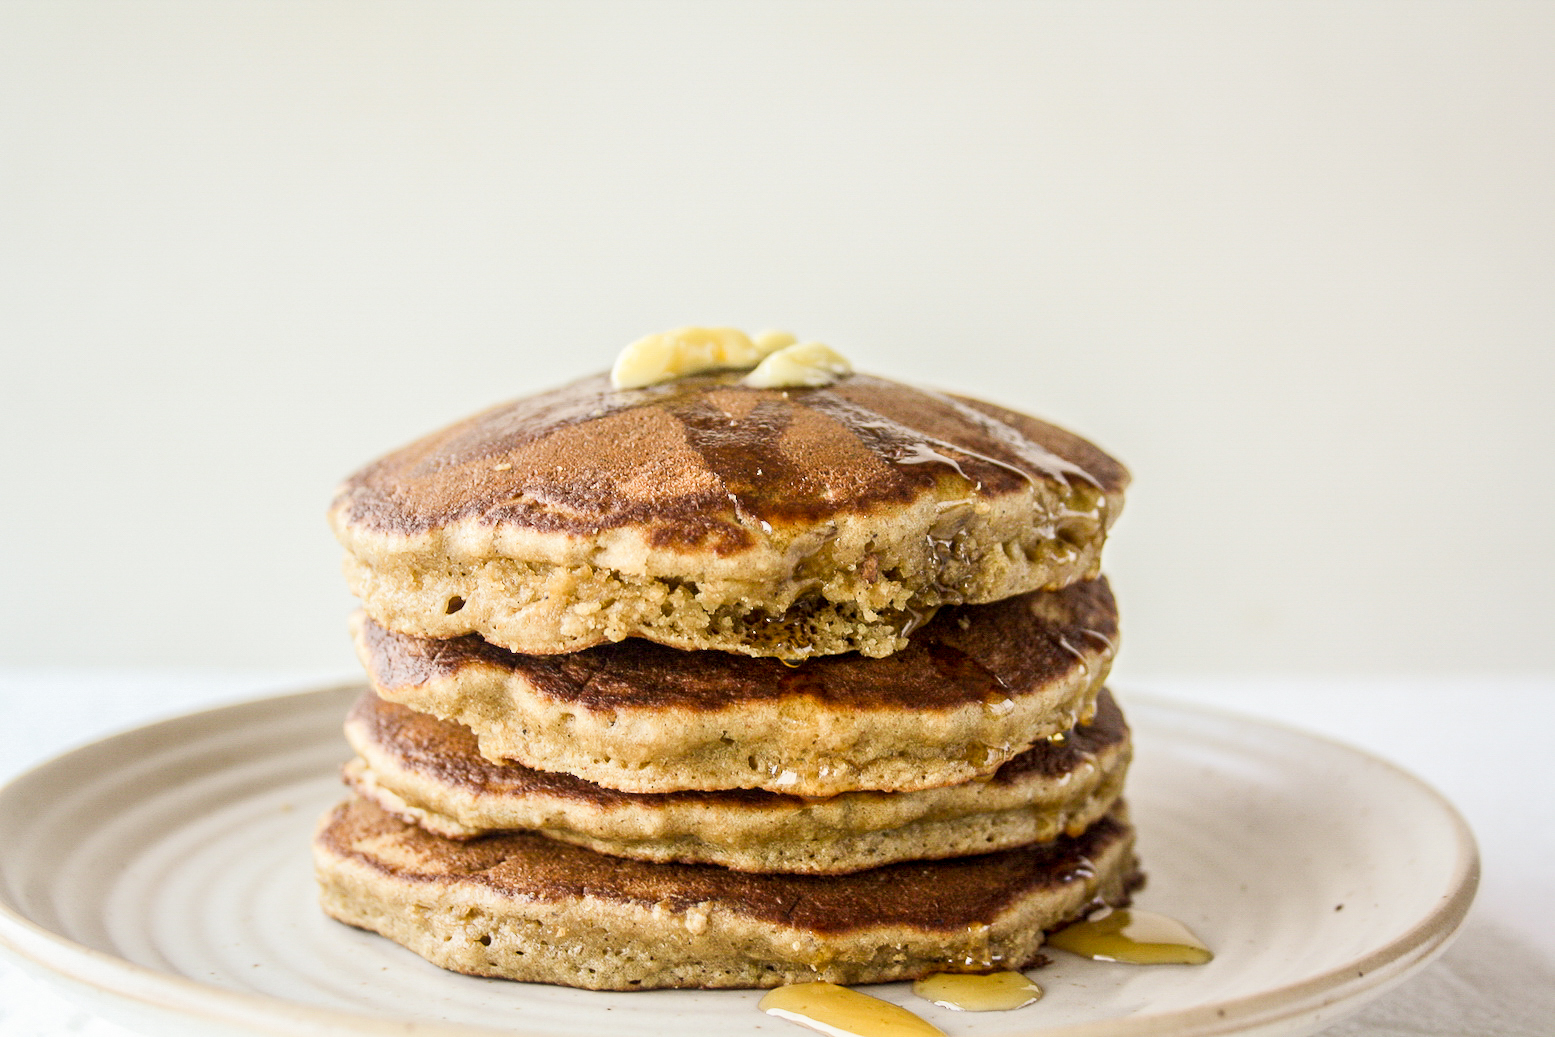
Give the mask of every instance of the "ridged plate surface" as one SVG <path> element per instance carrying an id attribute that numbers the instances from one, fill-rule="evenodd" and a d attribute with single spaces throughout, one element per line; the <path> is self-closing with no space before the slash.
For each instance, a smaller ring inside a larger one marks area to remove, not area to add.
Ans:
<path id="1" fill-rule="evenodd" d="M 328 920 L 315 907 L 308 844 L 315 817 L 343 795 L 336 768 L 349 755 L 338 728 L 357 687 L 269 699 L 171 720 L 107 739 L 53 760 L 0 790 L 0 946 L 104 1015 L 160 1033 L 435 1034 L 485 1029 L 510 1035 L 768 1034 L 801 1031 L 757 1013 L 758 992 L 595 993 L 466 977 L 441 971 L 385 940 Z M 951 1034 L 1129 1035 L 1311 1032 L 1354 1008 L 1438 954 L 1464 917 L 1477 880 L 1477 857 L 1467 828 L 1449 804 L 1415 778 L 1355 750 L 1279 727 L 1136 696 L 1121 697 L 1139 746 L 1128 792 L 1150 881 L 1137 903 L 1187 921 L 1218 953 L 1208 966 L 1134 967 L 1085 961 L 1054 951 L 1054 964 L 1035 973 L 1048 995 L 1017 1013 L 956 1014 L 917 1000 L 903 984 L 869 989 L 928 1017 Z"/>

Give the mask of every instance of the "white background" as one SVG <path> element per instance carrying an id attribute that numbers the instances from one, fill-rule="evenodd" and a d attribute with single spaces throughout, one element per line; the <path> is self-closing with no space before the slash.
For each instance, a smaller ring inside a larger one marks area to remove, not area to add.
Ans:
<path id="1" fill-rule="evenodd" d="M 1464 807 L 1485 848 L 1486 880 L 1471 927 L 1445 960 L 1343 1034 L 1542 1033 L 1555 948 L 1548 748 L 1555 733 L 1555 3 L 418 3 L 82 3 L 0 2 L 0 727 L 0 775 L 116 726 L 350 670 L 345 593 L 322 515 L 336 481 L 375 455 L 475 409 L 604 367 L 631 338 L 687 322 L 783 327 L 834 344 L 865 370 L 984 396 L 1069 424 L 1129 462 L 1137 479 L 1107 560 L 1125 612 L 1120 682 L 1275 716 L 1353 740 L 1426 775 Z M 0 970 L 0 1033 L 112 1032 Z"/>
<path id="2" fill-rule="evenodd" d="M 997 399 L 1070 425 L 1118 454 L 1138 477 L 1108 558 L 1124 611 L 1123 675 L 1550 673 L 1555 667 L 1555 478 L 1555 4 L 101 3 L 0 4 L 0 539 L 0 664 L 349 670 L 345 595 L 323 513 L 336 480 L 377 454 L 478 408 L 604 367 L 627 340 L 685 322 L 785 327 L 836 346 L 866 370 Z"/>

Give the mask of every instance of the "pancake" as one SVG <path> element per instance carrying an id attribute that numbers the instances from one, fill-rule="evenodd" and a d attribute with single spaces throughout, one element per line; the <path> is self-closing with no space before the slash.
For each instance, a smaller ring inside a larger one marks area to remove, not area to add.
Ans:
<path id="1" fill-rule="evenodd" d="M 914 792 L 853 792 L 819 800 L 754 790 L 633 794 L 603 788 L 573 776 L 493 763 L 478 755 L 475 737 L 467 729 L 364 694 L 345 722 L 346 737 L 360 756 L 345 767 L 345 776 L 359 795 L 437 835 L 462 840 L 503 830 L 528 829 L 605 854 L 659 862 L 709 863 L 741 871 L 825 874 L 851 872 L 911 859 L 939 859 L 1001 850 L 1079 833 L 1106 814 L 1120 794 L 1130 754 L 1127 724 L 1109 692 L 1101 692 L 1094 722 L 1038 743 L 985 780 Z"/>
<path id="2" fill-rule="evenodd" d="M 442 967 L 469 974 L 610 990 L 680 987 L 767 987 L 796 982 L 866 983 L 911 979 L 934 971 L 1024 967 L 1038 957 L 1043 935 L 1099 901 L 1120 906 L 1138 880 L 1131 829 L 1120 810 L 1075 839 L 942 862 L 898 864 L 844 876 L 751 875 L 703 865 L 654 864 L 609 857 L 525 832 L 466 842 L 443 840 L 357 799 L 327 814 L 314 841 L 323 909 L 342 922 L 381 933 Z"/>
<path id="3" fill-rule="evenodd" d="M 514 652 L 549 655 L 636 636 L 685 649 L 712 649 L 793 660 L 855 650 L 877 658 L 902 649 L 911 630 L 942 604 L 987 602 L 1096 575 L 1105 534 L 1121 508 L 1128 472 L 1108 455 L 1070 432 L 993 404 L 921 390 L 867 375 L 851 375 L 822 388 L 760 389 L 742 385 L 737 372 L 684 378 L 642 389 L 615 391 L 603 375 L 492 408 L 388 455 L 348 478 L 330 510 L 350 586 L 374 620 L 402 634 L 445 639 L 473 634 Z"/>
<path id="4" fill-rule="evenodd" d="M 793 668 L 778 660 L 714 652 L 688 652 L 637 639 L 558 656 L 527 656 L 508 652 L 472 636 L 438 641 L 396 634 L 359 615 L 355 624 L 358 653 L 379 696 L 472 729 L 486 758 L 572 774 L 609 788 L 642 793 L 751 787 L 814 797 L 859 790 L 908 791 L 956 784 L 991 773 L 1039 740 L 1066 731 L 1091 713 L 1114 654 L 1117 635 L 1116 605 L 1104 578 L 982 605 L 945 608 L 915 634 L 908 648 L 880 660 L 854 654 L 818 657 Z"/>

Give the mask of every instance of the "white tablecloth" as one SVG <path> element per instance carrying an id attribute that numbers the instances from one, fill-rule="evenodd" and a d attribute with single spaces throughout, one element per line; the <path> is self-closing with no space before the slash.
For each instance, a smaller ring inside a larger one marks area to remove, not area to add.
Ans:
<path id="1" fill-rule="evenodd" d="M 1479 838 L 1485 871 L 1478 899 L 1459 941 L 1427 970 L 1354 1016 L 1325 1031 L 1325 1037 L 1460 1037 L 1547 1037 L 1555 1034 L 1555 783 L 1549 763 L 1555 742 L 1555 678 L 1459 678 L 1416 679 L 1182 679 L 1114 683 L 1124 697 L 1131 687 L 1271 718 L 1335 737 L 1390 759 L 1431 782 L 1462 809 Z M 0 781 L 73 745 L 145 721 L 245 698 L 336 681 L 347 674 L 162 673 L 0 669 Z M 60 1034 L 130 1037 L 130 1031 L 74 1007 L 48 987 L 0 961 L 0 1037 L 53 1037 Z"/>

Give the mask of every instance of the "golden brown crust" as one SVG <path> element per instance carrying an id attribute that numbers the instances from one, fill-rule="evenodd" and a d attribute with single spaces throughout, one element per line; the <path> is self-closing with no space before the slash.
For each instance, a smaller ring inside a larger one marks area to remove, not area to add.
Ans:
<path id="1" fill-rule="evenodd" d="M 637 636 L 669 645 L 793 659 L 855 651 L 878 657 L 903 648 L 910 630 L 940 604 L 990 601 L 1095 576 L 1107 530 L 1121 508 L 1127 474 L 1117 462 L 1071 433 L 1004 409 L 856 374 L 826 389 L 752 390 L 724 375 L 692 378 L 643 390 L 612 392 L 601 377 L 497 407 L 394 453 L 349 478 L 335 500 L 330 519 L 347 553 L 347 580 L 375 620 L 398 632 L 445 639 L 469 634 L 526 655 L 565 652 Z"/>
<path id="2" fill-rule="evenodd" d="M 346 735 L 360 757 L 346 766 L 345 776 L 358 794 L 438 835 L 466 839 L 502 830 L 529 829 L 603 853 L 641 860 L 709 863 L 742 871 L 841 874 L 905 860 L 942 858 L 995 851 L 1078 833 L 1108 812 L 1121 790 L 1129 758 L 1128 731 L 1116 703 L 1103 691 L 1094 721 L 1036 746 L 1006 764 L 989 779 L 916 792 L 849 793 L 819 800 L 754 790 L 629 794 L 592 784 L 574 776 L 490 762 L 479 755 L 474 736 L 466 729 L 364 694 L 346 721 Z"/>
<path id="3" fill-rule="evenodd" d="M 444 641 L 398 634 L 371 620 L 361 624 L 359 645 L 373 683 L 392 698 L 403 688 L 452 679 L 474 669 L 498 670 L 520 678 L 537 693 L 559 705 L 599 711 L 669 708 L 715 712 L 736 703 L 771 702 L 805 698 L 841 709 L 943 710 L 1032 694 L 1043 686 L 1064 680 L 1080 665 L 1105 666 L 1118 639 L 1117 606 L 1107 581 L 1103 576 L 1055 591 L 1033 592 L 990 604 L 944 608 L 915 632 L 907 648 L 880 660 L 852 654 L 819 657 L 793 667 L 775 659 L 716 652 L 693 653 L 638 639 L 557 655 L 527 656 L 492 645 L 472 635 Z"/>
<path id="4" fill-rule="evenodd" d="M 812 796 L 871 789 L 901 791 L 950 785 L 990 774 L 1038 740 L 1067 730 L 1092 712 L 1116 648 L 1115 605 L 1103 580 L 986 605 L 945 610 L 915 636 L 909 648 L 885 659 L 827 655 L 791 668 L 776 660 L 709 652 L 688 653 L 637 640 L 562 656 L 521 656 L 473 640 L 442 641 L 392 634 L 361 618 L 356 625 L 358 653 L 379 696 L 473 729 L 486 758 L 579 775 L 592 783 L 629 792 L 754 788 Z"/>
<path id="5" fill-rule="evenodd" d="M 468 728 L 395 704 L 367 690 L 355 703 L 345 722 L 348 739 L 359 753 L 370 756 L 376 770 L 416 774 L 422 781 L 477 797 L 542 797 L 605 808 L 635 805 L 657 809 L 693 804 L 761 812 L 777 807 L 796 808 L 815 804 L 805 797 L 756 789 L 697 791 L 686 790 L 653 794 L 631 793 L 601 786 L 564 772 L 541 771 L 513 762 L 496 763 L 480 755 L 476 738 Z M 1094 719 L 1052 738 L 1042 740 L 976 784 L 987 789 L 1019 785 L 1034 777 L 1065 779 L 1085 767 L 1094 766 L 1098 756 L 1115 752 L 1127 746 L 1129 734 L 1123 714 L 1109 691 L 1099 693 Z"/>
<path id="6" fill-rule="evenodd" d="M 411 536 L 474 517 L 483 523 L 586 535 L 625 525 L 645 527 L 652 545 L 732 553 L 752 545 L 752 525 L 811 526 L 848 514 L 910 502 L 954 471 L 982 497 L 1026 491 L 1035 482 L 1085 482 L 1110 495 L 1123 491 L 1128 474 L 1116 461 L 1079 437 L 1046 423 L 993 405 L 927 392 L 866 375 L 854 375 L 826 388 L 752 389 L 728 374 L 687 378 L 639 390 L 613 391 L 603 374 L 492 408 L 386 456 L 350 477 L 339 493 L 346 525 Z"/>
<path id="7" fill-rule="evenodd" d="M 609 858 L 527 833 L 462 843 L 439 839 L 358 800 L 328 814 L 314 842 L 324 909 L 339 920 L 381 932 L 441 966 L 472 974 L 618 990 L 664 987 L 763 987 L 808 980 L 853 983 L 899 980 L 949 968 L 1019 967 L 1035 959 L 1044 934 L 1096 902 L 1124 903 L 1137 879 L 1132 830 L 1121 813 L 1098 823 L 1077 839 L 951 861 L 900 864 L 846 876 L 751 875 L 700 865 L 653 864 Z"/>

